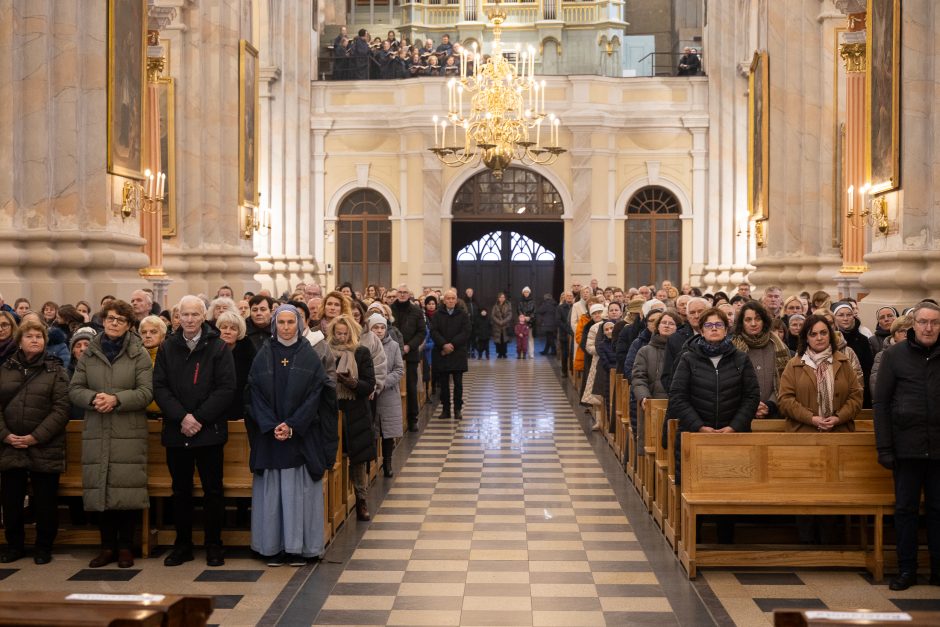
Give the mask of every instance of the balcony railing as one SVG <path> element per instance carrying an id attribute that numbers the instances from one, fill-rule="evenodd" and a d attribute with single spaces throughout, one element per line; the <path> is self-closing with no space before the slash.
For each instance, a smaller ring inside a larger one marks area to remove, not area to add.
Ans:
<path id="1" fill-rule="evenodd" d="M 506 24 L 531 24 L 546 20 L 560 20 L 570 25 L 593 24 L 606 21 L 623 22 L 623 0 L 598 0 L 580 1 L 550 0 L 522 0 L 514 2 L 502 2 L 498 5 L 507 15 Z M 497 4 L 480 0 L 429 0 L 425 1 L 406 1 L 400 4 L 400 21 L 402 26 L 455 26 L 459 23 L 487 23 L 489 13 Z"/>

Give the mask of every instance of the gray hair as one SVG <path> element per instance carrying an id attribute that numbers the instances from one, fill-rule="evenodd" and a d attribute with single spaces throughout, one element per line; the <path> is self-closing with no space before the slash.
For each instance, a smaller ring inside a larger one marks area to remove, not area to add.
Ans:
<path id="1" fill-rule="evenodd" d="M 231 325 L 235 326 L 238 332 L 237 339 L 240 340 L 244 338 L 247 330 L 245 320 L 236 312 L 227 310 L 221 313 L 215 321 L 217 330 L 219 329 L 224 325 Z"/>
<path id="2" fill-rule="evenodd" d="M 182 297 L 177 306 L 181 311 L 185 303 L 186 304 L 197 304 L 201 313 L 205 316 L 207 312 L 207 307 L 205 301 L 198 296 L 189 294 Z"/>
<path id="3" fill-rule="evenodd" d="M 706 308 L 712 307 L 708 300 L 702 297 L 693 297 L 688 300 L 687 304 L 687 308 L 690 307 L 693 303 L 702 302 Z"/>
<path id="4" fill-rule="evenodd" d="M 940 306 L 928 301 L 921 301 L 913 307 L 910 316 L 912 319 L 916 319 L 918 313 L 923 310 L 928 310 L 938 312 L 940 312 Z"/>
<path id="5" fill-rule="evenodd" d="M 141 328 L 147 325 L 153 326 L 160 332 L 163 337 L 165 337 L 167 332 L 167 324 L 161 317 L 154 315 L 148 315 L 141 320 L 139 324 Z"/>
<path id="6" fill-rule="evenodd" d="M 226 297 L 219 297 L 212 300 L 208 308 L 208 313 L 207 320 L 214 320 L 214 313 L 217 306 L 223 306 L 225 311 L 237 311 L 237 306 L 233 299 Z"/>

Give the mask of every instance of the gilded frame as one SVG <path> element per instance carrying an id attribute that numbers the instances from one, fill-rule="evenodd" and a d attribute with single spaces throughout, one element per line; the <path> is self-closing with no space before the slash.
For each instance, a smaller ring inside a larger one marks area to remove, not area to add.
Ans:
<path id="1" fill-rule="evenodd" d="M 112 174 L 134 179 L 143 179 L 145 149 L 143 131 L 145 119 L 147 0 L 108 0 L 107 95 L 107 171 Z"/>
<path id="2" fill-rule="evenodd" d="M 238 197 L 240 206 L 257 207 L 259 203 L 258 184 L 259 173 L 257 148 L 259 144 L 258 111 L 259 90 L 258 69 L 258 51 L 246 40 L 240 40 L 239 67 L 239 190 Z"/>
<path id="3" fill-rule="evenodd" d="M 175 84 L 173 78 L 161 78 L 156 81 L 157 99 L 160 110 L 160 143 L 161 165 L 166 177 L 163 190 L 162 235 L 165 239 L 177 235 L 176 171 L 175 136 Z"/>
<path id="4" fill-rule="evenodd" d="M 900 43 L 901 11 L 900 0 L 868 0 L 866 19 L 867 38 L 866 55 L 866 106 L 867 114 L 865 122 L 865 178 L 871 184 L 871 193 L 881 193 L 897 189 L 900 185 Z"/>
<path id="5" fill-rule="evenodd" d="M 767 51 L 755 51 L 750 68 L 748 83 L 748 215 L 755 221 L 769 220 L 769 60 Z"/>

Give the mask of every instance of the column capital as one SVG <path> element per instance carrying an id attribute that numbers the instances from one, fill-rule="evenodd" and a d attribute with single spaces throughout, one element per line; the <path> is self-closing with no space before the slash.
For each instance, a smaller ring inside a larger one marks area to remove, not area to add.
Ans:
<path id="1" fill-rule="evenodd" d="M 863 73 L 866 69 L 866 44 L 862 42 L 846 43 L 840 45 L 839 53 L 845 64 L 846 71 L 850 73 Z"/>

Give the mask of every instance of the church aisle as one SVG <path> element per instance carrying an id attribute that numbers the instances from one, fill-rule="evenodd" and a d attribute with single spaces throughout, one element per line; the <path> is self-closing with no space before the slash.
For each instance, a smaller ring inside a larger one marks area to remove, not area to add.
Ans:
<path id="1" fill-rule="evenodd" d="M 464 420 L 446 421 L 432 417 L 316 617 L 316 625 L 541 625 L 712 624 L 711 618 L 667 551 L 654 542 L 652 560 L 638 539 L 548 360 L 511 360 L 473 361 L 465 379 Z"/>

